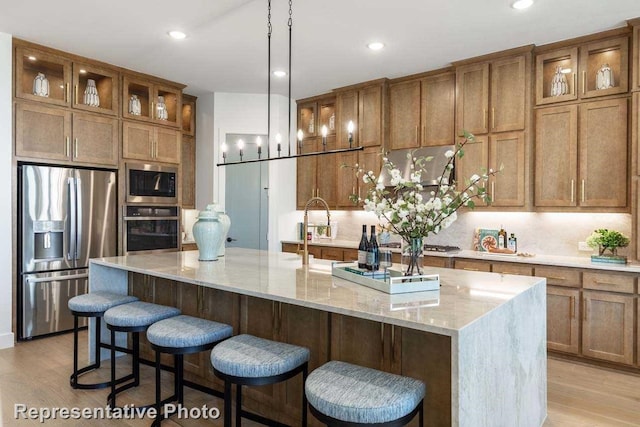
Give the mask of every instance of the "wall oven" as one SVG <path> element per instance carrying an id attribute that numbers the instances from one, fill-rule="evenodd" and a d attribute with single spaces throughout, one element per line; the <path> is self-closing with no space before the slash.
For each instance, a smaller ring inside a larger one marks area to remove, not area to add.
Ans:
<path id="1" fill-rule="evenodd" d="M 169 166 L 150 164 L 132 163 L 126 162 L 126 203 L 133 203 L 160 204 L 178 204 L 177 185 L 178 168 Z"/>
<path id="2" fill-rule="evenodd" d="M 152 252 L 160 252 L 177 251 L 179 247 L 180 225 L 179 210 L 179 206 L 152 206 L 126 205 L 124 208 L 123 226 L 124 230 L 124 250 L 125 254 Z"/>

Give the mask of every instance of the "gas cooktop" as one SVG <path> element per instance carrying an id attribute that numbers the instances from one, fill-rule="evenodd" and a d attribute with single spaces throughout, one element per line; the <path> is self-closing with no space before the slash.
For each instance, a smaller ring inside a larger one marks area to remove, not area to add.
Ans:
<path id="1" fill-rule="evenodd" d="M 424 245 L 424 249 L 425 251 L 438 252 L 453 252 L 460 251 L 460 248 L 456 246 L 438 245 L 434 245 L 426 244 Z"/>

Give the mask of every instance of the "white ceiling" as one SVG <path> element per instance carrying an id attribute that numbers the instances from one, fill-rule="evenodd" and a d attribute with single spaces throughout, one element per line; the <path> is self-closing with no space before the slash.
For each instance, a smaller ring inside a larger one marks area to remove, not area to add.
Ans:
<path id="1" fill-rule="evenodd" d="M 439 68 L 458 60 L 533 43 L 539 45 L 623 26 L 626 19 L 640 17 L 640 0 L 538 0 L 528 11 L 518 11 L 509 7 L 509 0 L 293 0 L 293 52 L 292 97 L 296 99 L 326 92 L 334 88 L 382 77 L 397 77 Z M 0 31 L 34 42 L 186 84 L 188 93 L 227 92 L 267 93 L 267 0 L 113 0 L 102 2 L 79 0 L 44 1 L 24 0 L 6 0 L 11 6 L 3 6 L 0 15 Z M 272 68 L 287 69 L 288 1 L 272 0 L 273 11 Z M 184 41 L 171 40 L 165 33 L 172 29 L 180 29 L 189 35 Z M 287 95 L 287 84 L 285 79 L 272 82 L 272 92 Z M 371 52 L 365 45 L 374 38 L 387 44 L 383 51 Z"/>

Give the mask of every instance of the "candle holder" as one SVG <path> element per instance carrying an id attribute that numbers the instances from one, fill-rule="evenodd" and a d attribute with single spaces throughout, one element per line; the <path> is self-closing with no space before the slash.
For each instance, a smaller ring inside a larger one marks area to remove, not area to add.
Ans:
<path id="1" fill-rule="evenodd" d="M 348 136 L 349 148 L 352 148 L 353 138 L 354 125 L 353 121 L 349 121 L 347 128 L 348 132 Z"/>
<path id="2" fill-rule="evenodd" d="M 328 130 L 326 125 L 323 125 L 321 129 L 323 151 L 326 151 L 327 143 L 327 138 Z"/>

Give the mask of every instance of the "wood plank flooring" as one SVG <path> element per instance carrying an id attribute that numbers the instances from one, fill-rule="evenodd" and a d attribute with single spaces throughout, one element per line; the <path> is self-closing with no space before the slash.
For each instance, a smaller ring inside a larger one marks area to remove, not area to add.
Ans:
<path id="1" fill-rule="evenodd" d="M 10 349 L 0 350 L 0 420 L 2 426 L 42 426 L 38 421 L 15 420 L 14 415 L 14 404 L 21 403 L 35 408 L 50 407 L 105 407 L 107 390 L 74 390 L 68 385 L 72 364 L 72 334 L 65 335 L 21 343 Z M 640 376 L 550 358 L 548 362 L 548 417 L 543 427 L 581 427 L 640 426 Z M 142 366 L 142 385 L 118 397 L 118 404 L 134 403 L 139 406 L 150 402 L 154 395 L 154 379 L 153 368 Z M 149 426 L 150 419 L 118 420 L 58 420 L 48 420 L 44 426 Z M 185 405 L 190 408 L 206 406 L 222 408 L 222 402 L 218 399 L 185 387 Z M 222 426 L 222 419 L 212 420 L 178 419 L 173 418 L 164 422 L 163 426 L 176 427 Z M 163 372 L 163 390 L 169 393 L 171 389 L 172 375 Z M 103 367 L 101 372 L 85 380 L 95 380 L 108 376 L 108 367 Z M 124 363 L 119 363 L 123 373 L 130 367 Z M 243 424 L 250 427 L 258 424 L 243 420 Z M 81 333 L 81 343 L 86 343 L 86 334 Z M 86 352 L 81 352 L 80 360 L 86 360 Z"/>

